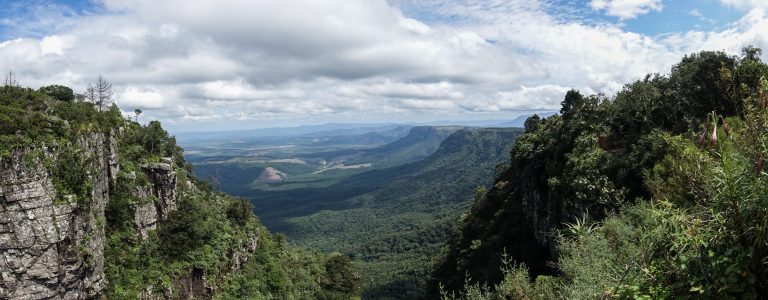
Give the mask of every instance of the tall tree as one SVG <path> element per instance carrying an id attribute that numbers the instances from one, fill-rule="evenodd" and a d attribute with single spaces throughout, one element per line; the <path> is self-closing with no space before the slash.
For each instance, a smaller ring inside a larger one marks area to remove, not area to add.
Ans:
<path id="1" fill-rule="evenodd" d="M 4 86 L 7 87 L 20 87 L 20 83 L 18 81 L 15 73 L 11 71 L 9 71 L 4 81 Z"/>
<path id="2" fill-rule="evenodd" d="M 96 106 L 99 111 L 105 111 L 111 106 L 113 93 L 112 90 L 112 84 L 108 81 L 100 74 L 97 80 L 94 84 L 89 84 L 84 94 L 85 98 Z"/>
<path id="3" fill-rule="evenodd" d="M 112 103 L 112 98 L 113 94 L 112 89 L 112 84 L 103 77 L 100 74 L 94 87 L 96 94 L 96 100 L 95 104 L 99 109 L 101 111 L 105 111 Z"/>
<path id="4" fill-rule="evenodd" d="M 135 121 L 138 122 L 138 117 L 143 113 L 142 110 L 137 108 L 137 109 L 134 110 L 135 116 Z"/>

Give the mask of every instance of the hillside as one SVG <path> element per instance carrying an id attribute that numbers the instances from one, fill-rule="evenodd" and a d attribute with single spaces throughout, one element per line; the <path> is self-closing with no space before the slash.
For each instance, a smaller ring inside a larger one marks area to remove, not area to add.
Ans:
<path id="1" fill-rule="evenodd" d="M 269 183 L 279 182 L 283 181 L 287 179 L 287 174 L 284 173 L 276 169 L 271 167 L 267 167 L 261 173 L 256 180 L 256 182 Z"/>
<path id="2" fill-rule="evenodd" d="M 513 129 L 462 129 L 448 136 L 432 154 L 422 160 L 394 167 L 370 171 L 345 178 L 338 183 L 325 188 L 300 189 L 287 191 L 255 192 L 248 196 L 257 206 L 257 211 L 268 227 L 275 231 L 283 232 L 293 241 L 301 245 L 326 252 L 341 251 L 361 263 L 365 281 L 369 283 L 365 291 L 366 298 L 389 299 L 405 299 L 419 297 L 433 256 L 447 239 L 459 215 L 468 208 L 476 187 L 489 184 L 497 164 L 503 161 L 519 130 Z"/>
<path id="3" fill-rule="evenodd" d="M 768 219 L 765 158 L 768 153 L 768 66 L 759 60 L 761 50 L 748 47 L 740 58 L 720 52 L 703 52 L 685 56 L 667 76 L 651 75 L 627 85 L 613 98 L 582 95 L 574 90 L 565 95 L 560 114 L 542 119 L 534 117 L 525 121 L 525 133 L 519 137 L 511 153 L 508 167 L 499 174 L 487 195 L 476 199 L 468 216 L 462 219 L 430 281 L 428 299 L 765 299 L 768 295 L 768 231 L 765 223 Z"/>
<path id="4" fill-rule="evenodd" d="M 340 254 L 323 255 L 289 246 L 282 235 L 272 235 L 256 218 L 248 201 L 216 192 L 206 183 L 195 179 L 174 139 L 155 121 L 142 125 L 123 117 L 116 106 L 101 109 L 75 96 L 68 87 L 51 86 L 35 90 L 13 86 L 2 86 L 0 90 L 0 239 L 0 299 L 106 299 L 271 298 L 348 298 L 356 294 L 358 279 L 348 258 Z"/>

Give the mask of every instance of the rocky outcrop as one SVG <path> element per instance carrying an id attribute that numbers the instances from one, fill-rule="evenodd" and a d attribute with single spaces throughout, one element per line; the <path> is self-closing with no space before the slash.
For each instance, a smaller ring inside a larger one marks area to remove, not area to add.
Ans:
<path id="1" fill-rule="evenodd" d="M 157 205 L 150 196 L 151 192 L 149 187 L 136 187 L 136 196 L 144 201 L 134 206 L 134 225 L 138 232 L 142 240 L 146 239 L 150 230 L 155 230 L 157 226 L 159 213 L 158 212 Z"/>
<path id="2" fill-rule="evenodd" d="M 115 130 L 111 130 L 108 148 L 109 154 L 108 152 L 109 177 L 112 184 L 116 184 L 117 177 L 120 170 L 119 160 L 118 155 L 118 148 L 117 143 L 116 134 Z"/>
<path id="3" fill-rule="evenodd" d="M 248 261 L 251 254 L 255 253 L 258 248 L 259 244 L 259 237 L 253 232 L 254 236 L 247 240 L 241 240 L 238 247 L 233 250 L 231 254 L 230 260 L 229 273 L 235 273 L 241 270 L 241 267 Z"/>
<path id="4" fill-rule="evenodd" d="M 156 229 L 158 222 L 167 219 L 170 212 L 176 209 L 177 197 L 177 177 L 172 159 L 168 158 L 164 158 L 162 163 L 148 163 L 141 166 L 142 170 L 149 179 L 149 186 L 136 187 L 136 196 L 144 201 L 135 207 L 134 223 L 142 239 L 146 238 L 150 230 Z"/>
<path id="5" fill-rule="evenodd" d="M 56 201 L 57 197 L 50 175 L 43 165 L 43 158 L 30 155 L 35 149 L 18 150 L 13 152 L 10 159 L 0 159 L 0 280 L 0 299 L 81 299 L 94 298 L 100 294 L 106 283 L 104 275 L 104 210 L 109 197 L 110 157 L 111 141 L 103 135 L 95 133 L 80 139 L 77 146 L 83 150 L 83 154 L 92 157 L 92 168 L 87 170 L 91 188 L 90 198 L 83 201 L 72 201 L 72 197 L 59 197 L 70 201 Z M 56 150 L 46 149 L 41 154 L 48 159 L 56 161 Z"/>

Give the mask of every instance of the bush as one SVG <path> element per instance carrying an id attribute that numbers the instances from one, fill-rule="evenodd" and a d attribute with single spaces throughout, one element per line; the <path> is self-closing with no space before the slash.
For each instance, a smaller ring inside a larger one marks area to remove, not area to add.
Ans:
<path id="1" fill-rule="evenodd" d="M 48 85 L 50 86 L 40 87 L 39 92 L 43 93 L 55 99 L 62 101 L 73 101 L 75 98 L 75 96 L 72 89 L 68 87 L 59 85 Z"/>

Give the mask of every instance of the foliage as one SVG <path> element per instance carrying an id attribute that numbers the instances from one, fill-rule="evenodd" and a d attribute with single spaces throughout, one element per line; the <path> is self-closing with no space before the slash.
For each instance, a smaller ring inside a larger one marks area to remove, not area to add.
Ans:
<path id="1" fill-rule="evenodd" d="M 106 299 L 133 299 L 162 296 L 170 298 L 183 298 L 187 297 L 313 299 L 325 294 L 350 296 L 355 294 L 356 275 L 345 257 L 328 257 L 292 247 L 281 237 L 270 234 L 252 213 L 252 206 L 247 201 L 211 191 L 210 187 L 194 178 L 186 167 L 182 150 L 156 120 L 144 125 L 124 118 L 115 104 L 109 106 L 109 84 L 102 81 L 101 108 L 74 98 L 71 88 L 55 85 L 36 90 L 10 85 L 0 88 L 0 162 L 10 157 L 21 158 L 27 169 L 45 167 L 56 191 L 55 205 L 77 203 L 80 208 L 90 204 L 94 178 L 105 170 L 97 170 L 99 155 L 106 155 L 111 139 L 117 140 L 120 169 L 114 181 L 109 181 L 109 198 L 105 210 L 105 220 L 97 217 L 96 226 L 104 226 L 106 234 L 105 257 Z M 138 205 L 154 205 L 154 195 L 145 200 L 138 197 L 137 189 L 149 189 L 153 184 L 141 166 L 146 163 L 166 161 L 169 156 L 177 176 L 178 209 L 173 211 L 142 239 L 137 232 L 135 215 Z M 87 256 L 86 265 L 93 264 L 92 250 L 81 246 L 80 251 Z M 105 153 L 93 153 L 89 150 L 93 144 L 104 146 Z M 87 234 L 86 239 L 97 238 Z"/>
<path id="2" fill-rule="evenodd" d="M 55 161 L 48 170 L 51 175 L 52 181 L 56 191 L 56 203 L 66 203 L 70 200 L 65 200 L 64 197 L 72 196 L 77 203 L 82 204 L 86 204 L 91 197 L 92 185 L 90 178 L 90 174 L 92 169 L 93 158 L 82 150 L 75 146 L 62 146 Z"/>
<path id="3" fill-rule="evenodd" d="M 50 86 L 40 87 L 39 91 L 57 100 L 64 101 L 72 101 L 76 98 L 72 89 L 68 87 L 59 85 L 48 85 Z"/>
<path id="4" fill-rule="evenodd" d="M 329 276 L 321 282 L 324 290 L 319 297 L 323 299 L 349 299 L 359 293 L 360 279 L 359 274 L 355 274 L 352 263 L 349 257 L 340 253 L 332 253 L 325 263 L 325 271 Z"/>
<path id="5" fill-rule="evenodd" d="M 560 115 L 530 122 L 525 134 L 518 139 L 511 153 L 509 168 L 497 177 L 496 184 L 461 223 L 454 234 L 445 256 L 438 264 L 429 287 L 429 296 L 435 298 L 440 295 L 474 299 L 518 298 L 511 291 L 545 291 L 521 297 L 530 299 L 659 298 L 753 298 L 766 295 L 766 212 L 764 160 L 766 153 L 766 88 L 759 78 L 768 76 L 768 67 L 759 60 L 759 49 L 745 47 L 743 57 L 733 57 L 720 52 L 703 52 L 687 56 L 666 76 L 652 75 L 628 85 L 611 100 L 600 96 L 584 97 L 573 91 L 566 95 Z M 501 267 L 504 249 L 518 266 L 526 264 L 526 270 L 511 272 Z M 540 234 L 547 231 L 561 233 L 555 236 Z M 533 283 L 519 278 L 537 278 Z"/>
<path id="6" fill-rule="evenodd" d="M 106 273 L 110 283 L 107 294 L 109 298 L 136 298 L 145 290 L 174 297 L 215 297 L 224 299 L 283 298 L 315 299 L 327 291 L 320 283 L 320 279 L 332 282 L 336 278 L 344 278 L 348 275 L 332 272 L 351 272 L 350 269 L 328 271 L 323 268 L 326 257 L 292 247 L 279 236 L 270 234 L 253 214 L 251 204 L 247 201 L 212 191 L 209 185 L 190 177 L 188 171 L 175 164 L 180 188 L 177 209 L 171 212 L 155 232 L 151 230 L 148 238 L 141 240 L 132 223 L 134 210 L 139 201 L 131 189 L 149 183 L 134 173 L 144 173 L 134 167 L 141 162 L 152 159 L 152 148 L 181 156 L 181 150 L 156 121 L 145 127 L 134 124 L 125 129 L 121 144 L 121 171 L 107 207 L 107 228 L 108 236 Z M 215 293 L 206 292 L 205 286 L 217 287 Z M 192 187 L 186 187 L 187 178 L 192 182 Z M 193 294 L 181 294 L 191 290 Z"/>
<path id="7" fill-rule="evenodd" d="M 337 183 L 324 188 L 299 188 L 282 191 L 258 191 L 244 192 L 241 196 L 252 198 L 257 208 L 261 207 L 260 216 L 271 230 L 285 232 L 291 240 L 300 245 L 325 252 L 337 251 L 348 255 L 352 258 L 362 277 L 364 297 L 380 299 L 413 299 L 422 296 L 425 282 L 435 254 L 448 239 L 452 228 L 461 212 L 465 210 L 471 201 L 473 193 L 482 193 L 482 188 L 475 190 L 477 186 L 488 185 L 496 164 L 501 162 L 520 130 L 516 129 L 475 129 L 456 131 L 442 142 L 436 151 L 423 160 L 341 177 Z M 397 154 L 402 149 L 413 149 L 400 140 L 396 146 L 386 146 Z M 229 166 L 221 174 L 238 175 L 248 171 Z M 419 142 L 414 137 L 406 137 L 408 142 Z M 391 153 L 382 151 L 384 157 L 392 157 Z"/>

